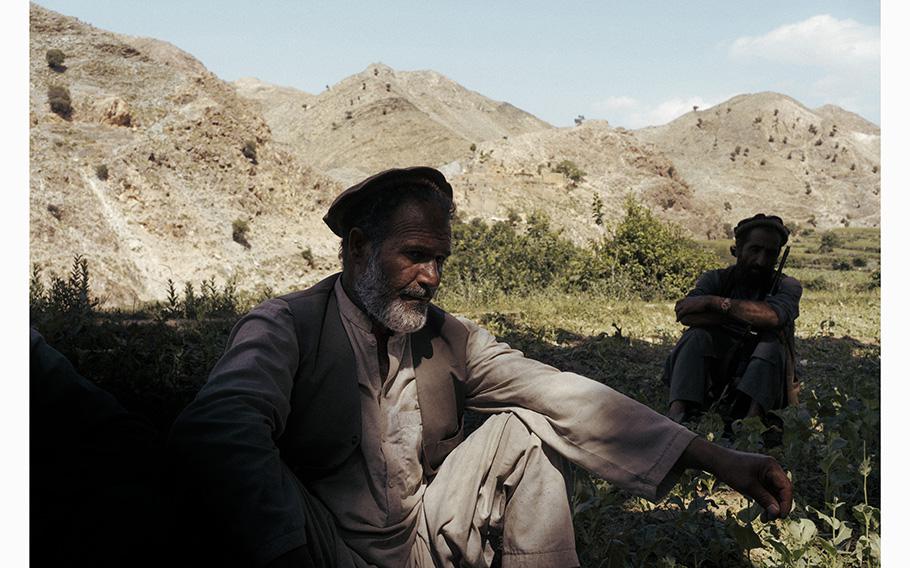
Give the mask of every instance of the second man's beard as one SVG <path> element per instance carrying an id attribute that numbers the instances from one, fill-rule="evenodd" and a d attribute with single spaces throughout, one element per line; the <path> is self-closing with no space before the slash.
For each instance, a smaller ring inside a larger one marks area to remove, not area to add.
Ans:
<path id="1" fill-rule="evenodd" d="M 369 315 L 390 330 L 401 333 L 407 333 L 419 330 L 426 324 L 428 304 L 423 302 L 407 302 L 400 297 L 400 293 L 417 298 L 425 298 L 428 302 L 432 297 L 432 293 L 417 285 L 403 290 L 394 290 L 382 269 L 379 262 L 378 250 L 368 258 L 366 270 L 355 284 L 355 290 L 362 305 Z"/>

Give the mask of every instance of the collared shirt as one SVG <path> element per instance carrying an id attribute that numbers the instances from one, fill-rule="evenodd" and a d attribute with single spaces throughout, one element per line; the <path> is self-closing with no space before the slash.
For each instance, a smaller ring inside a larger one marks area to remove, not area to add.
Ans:
<path id="1" fill-rule="evenodd" d="M 177 420 L 171 440 L 190 474 L 204 479 L 212 501 L 223 507 L 222 522 L 245 527 L 235 535 L 245 553 L 264 562 L 306 542 L 300 529 L 305 522 L 290 469 L 282 462 L 274 441 L 282 434 L 290 409 L 290 397 L 299 356 L 292 315 L 286 301 L 272 298 L 255 308 L 234 327 L 226 351 L 197 397 Z M 458 318 L 468 331 L 465 391 L 467 409 L 485 412 L 512 411 L 545 443 L 569 460 L 623 488 L 651 499 L 660 498 L 676 481 L 671 469 L 695 434 L 641 404 L 600 383 L 525 357 L 470 320 Z M 378 356 L 368 317 L 357 309 L 338 284 L 336 288 L 343 323 L 355 356 L 362 407 L 363 431 L 361 448 L 335 473 L 307 486 L 333 513 L 345 542 L 368 562 L 382 566 L 405 565 L 413 545 L 425 480 L 419 457 L 421 427 L 409 334 L 396 334 L 389 339 L 389 372 L 384 381 L 379 375 Z"/>

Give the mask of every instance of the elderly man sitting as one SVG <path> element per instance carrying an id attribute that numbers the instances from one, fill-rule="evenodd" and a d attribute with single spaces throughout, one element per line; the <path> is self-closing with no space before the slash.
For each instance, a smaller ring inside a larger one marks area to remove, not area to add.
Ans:
<path id="1" fill-rule="evenodd" d="M 207 383 L 175 423 L 170 442 L 185 500 L 193 505 L 207 538 L 197 547 L 209 561 L 258 566 L 489 566 L 494 558 L 493 535 L 502 535 L 502 566 L 578 566 L 567 485 L 568 461 L 622 487 L 655 500 L 664 495 L 684 468 L 703 468 L 764 506 L 767 519 L 783 516 L 790 511 L 792 487 L 781 467 L 771 457 L 734 451 L 710 444 L 678 424 L 598 382 L 528 359 L 468 319 L 452 316 L 431 304 L 451 249 L 452 188 L 441 173 L 430 167 L 382 171 L 340 194 L 323 219 L 341 239 L 343 270 L 308 289 L 263 302 L 238 322 Z M 464 437 L 463 414 L 465 408 L 493 415 L 473 434 Z"/>

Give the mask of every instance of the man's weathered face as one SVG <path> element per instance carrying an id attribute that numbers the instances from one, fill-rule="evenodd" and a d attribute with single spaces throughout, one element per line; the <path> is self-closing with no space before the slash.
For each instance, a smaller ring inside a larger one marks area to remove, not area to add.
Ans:
<path id="1" fill-rule="evenodd" d="M 774 270 L 781 247 L 781 237 L 777 231 L 763 227 L 758 227 L 750 231 L 745 241 L 736 247 L 737 268 L 748 280 L 762 284 L 770 281 L 773 276 Z"/>
<path id="2" fill-rule="evenodd" d="M 355 277 L 355 290 L 365 310 L 388 329 L 398 332 L 410 332 L 418 330 L 425 324 L 428 305 L 440 284 L 443 264 L 451 252 L 451 232 L 448 212 L 437 205 L 415 201 L 408 201 L 400 205 L 391 216 L 387 238 L 378 246 L 369 243 L 365 260 L 358 264 Z"/>

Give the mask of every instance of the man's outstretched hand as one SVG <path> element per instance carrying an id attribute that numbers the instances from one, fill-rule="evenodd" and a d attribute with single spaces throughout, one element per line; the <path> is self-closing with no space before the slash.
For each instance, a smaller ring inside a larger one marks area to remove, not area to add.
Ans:
<path id="1" fill-rule="evenodd" d="M 745 496 L 754 500 L 765 509 L 760 519 L 765 522 L 787 516 L 792 508 L 792 484 L 784 471 L 775 459 L 761 454 L 742 452 L 725 448 L 696 437 L 679 459 L 678 466 L 700 469 L 713 474 L 720 480 Z"/>

